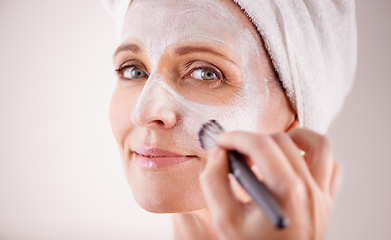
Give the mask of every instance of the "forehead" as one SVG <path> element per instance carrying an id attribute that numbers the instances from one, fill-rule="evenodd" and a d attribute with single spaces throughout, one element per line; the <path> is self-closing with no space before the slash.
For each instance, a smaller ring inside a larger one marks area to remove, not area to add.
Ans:
<path id="1" fill-rule="evenodd" d="M 131 38 L 135 38 L 145 42 L 153 40 L 166 45 L 166 46 L 175 42 L 184 40 L 191 41 L 214 41 L 227 43 L 231 45 L 238 45 L 240 41 L 240 37 L 246 30 L 233 11 L 227 4 L 217 0 L 184 0 L 180 1 L 164 0 L 136 0 L 131 3 L 125 19 L 124 26 L 122 32 L 122 41 Z"/>

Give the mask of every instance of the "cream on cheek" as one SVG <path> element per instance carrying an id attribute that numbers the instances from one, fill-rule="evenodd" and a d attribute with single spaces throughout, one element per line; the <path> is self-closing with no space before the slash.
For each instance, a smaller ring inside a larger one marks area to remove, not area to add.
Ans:
<path id="1" fill-rule="evenodd" d="M 251 92 L 251 88 L 243 90 L 244 94 L 225 106 L 218 106 L 202 104 L 189 100 L 174 91 L 169 85 L 164 82 L 162 78 L 157 72 L 150 76 L 147 83 L 138 99 L 137 103 L 133 111 L 134 117 L 142 118 L 151 114 L 154 114 L 162 119 L 170 119 L 175 118 L 175 113 L 181 117 L 174 128 L 174 141 L 178 147 L 201 150 L 197 139 L 198 133 L 202 123 L 210 119 L 217 119 L 228 131 L 239 130 L 252 131 L 256 130 L 259 117 L 261 113 L 257 110 L 256 106 L 265 105 L 264 101 L 260 102 L 260 95 L 258 91 Z"/>
<path id="2" fill-rule="evenodd" d="M 245 29 L 226 6 L 218 0 L 191 1 L 191 0 L 176 2 L 174 6 L 168 1 L 163 0 L 157 3 L 148 1 L 136 2 L 131 7 L 128 13 L 129 19 L 124 26 L 123 39 L 135 38 L 143 42 L 154 67 L 134 109 L 133 114 L 140 117 L 151 112 L 157 113 L 167 118 L 177 114 L 179 119 L 174 128 L 174 141 L 178 147 L 192 149 L 201 149 L 197 139 L 198 131 L 202 123 L 210 119 L 217 119 L 227 131 L 239 130 L 256 131 L 263 114 L 267 109 L 269 94 L 261 69 L 260 57 L 256 40 L 249 31 Z M 224 44 L 234 51 L 242 72 L 243 81 L 240 92 L 229 102 L 223 106 L 202 104 L 190 100 L 174 91 L 164 80 L 158 72 L 157 67 L 162 56 L 168 47 L 184 41 L 194 42 L 195 41 Z M 145 14 L 140 14 L 148 10 L 149 12 L 147 25 L 145 21 Z"/>

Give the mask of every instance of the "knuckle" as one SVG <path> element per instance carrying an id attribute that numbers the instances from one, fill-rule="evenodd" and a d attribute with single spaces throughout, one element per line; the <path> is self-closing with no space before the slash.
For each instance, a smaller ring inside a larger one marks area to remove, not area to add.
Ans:
<path id="1" fill-rule="evenodd" d="M 298 180 L 294 181 L 292 181 L 292 182 L 288 187 L 288 196 L 287 196 L 289 200 L 294 206 L 298 204 L 307 198 L 308 192 L 307 194 L 307 189 L 305 185 L 302 181 Z"/>
<path id="2" fill-rule="evenodd" d="M 331 150 L 331 140 L 326 136 L 325 135 L 321 135 L 319 139 L 318 144 L 319 149 L 323 152 L 330 152 Z"/>
<path id="3" fill-rule="evenodd" d="M 306 189 L 304 185 L 301 181 L 297 181 L 297 182 L 292 188 L 291 192 L 293 196 L 298 197 L 305 196 L 306 194 Z"/>
<path id="4" fill-rule="evenodd" d="M 269 137 L 265 135 L 257 134 L 258 135 L 254 135 L 253 138 L 252 144 L 256 146 L 257 147 L 262 146 L 266 146 L 270 144 L 271 142 L 271 141 L 270 137 Z"/>
<path id="5" fill-rule="evenodd" d="M 288 138 L 287 134 L 283 133 L 276 133 L 272 135 L 272 137 L 276 142 L 281 143 L 287 141 L 289 137 Z"/>
<path id="6" fill-rule="evenodd" d="M 267 144 L 267 139 L 264 135 L 258 134 L 254 134 L 250 133 L 252 134 L 247 134 L 240 139 L 240 142 L 243 147 L 249 151 L 251 150 L 249 149 L 260 149 L 258 148 L 264 145 Z"/>
<path id="7" fill-rule="evenodd" d="M 324 198 L 325 199 L 326 194 L 323 192 L 318 188 L 313 188 L 311 192 L 312 203 L 313 202 L 319 202 L 317 203 L 321 202 Z"/>
<path id="8" fill-rule="evenodd" d="M 322 211 L 322 209 L 330 209 L 331 203 L 332 205 L 332 200 L 330 196 L 327 194 L 326 194 L 319 189 L 317 188 L 313 188 L 309 197 L 309 201 L 315 211 Z"/>

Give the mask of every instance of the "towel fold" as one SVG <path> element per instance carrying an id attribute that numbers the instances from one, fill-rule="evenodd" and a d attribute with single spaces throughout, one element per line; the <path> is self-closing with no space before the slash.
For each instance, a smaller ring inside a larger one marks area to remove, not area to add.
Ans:
<path id="1" fill-rule="evenodd" d="M 324 134 L 342 106 L 343 102 L 353 83 L 357 60 L 357 35 L 355 15 L 355 5 L 354 0 L 234 0 L 244 11 L 255 26 L 262 37 L 275 69 L 286 92 L 287 96 L 297 113 L 299 121 L 301 127 L 305 127 Z M 121 32 L 125 15 L 131 0 L 102 0 L 104 5 L 114 18 L 116 23 L 118 36 Z"/>

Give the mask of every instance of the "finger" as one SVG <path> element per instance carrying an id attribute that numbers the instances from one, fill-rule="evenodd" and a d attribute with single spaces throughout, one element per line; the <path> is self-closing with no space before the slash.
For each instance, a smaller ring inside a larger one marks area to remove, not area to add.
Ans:
<path id="1" fill-rule="evenodd" d="M 286 158 L 290 163 L 292 167 L 295 171 L 301 178 L 307 182 L 309 181 L 313 181 L 313 179 L 308 167 L 303 156 L 302 157 L 301 151 L 296 145 L 288 134 L 284 133 L 278 133 L 276 134 L 270 135 L 280 148 L 286 157 Z"/>
<path id="2" fill-rule="evenodd" d="M 222 223 L 232 223 L 238 218 L 243 211 L 241 211 L 242 205 L 235 197 L 230 186 L 229 177 L 228 179 L 229 169 L 227 155 L 225 150 L 219 147 L 216 147 L 211 150 L 208 159 L 207 164 L 200 177 L 201 188 L 202 188 L 206 202 L 213 217 L 218 226 Z"/>
<path id="3" fill-rule="evenodd" d="M 305 129 L 294 129 L 288 133 L 297 146 L 301 149 L 306 152 L 306 155 L 310 171 L 314 179 L 320 188 L 325 191 L 329 189 L 333 166 L 330 140 L 326 137 L 318 134 L 312 131 Z"/>
<path id="4" fill-rule="evenodd" d="M 331 179 L 330 184 L 330 195 L 333 201 L 334 200 L 335 200 L 337 194 L 341 186 L 343 177 L 343 169 L 341 165 L 337 162 L 334 162 L 333 170 Z"/>
<path id="5" fill-rule="evenodd" d="M 227 149 L 236 150 L 245 155 L 256 165 L 264 177 L 264 183 L 276 197 L 282 200 L 293 184 L 295 184 L 298 179 L 293 169 L 276 143 L 269 137 L 258 134 L 256 134 L 245 132 L 233 132 L 221 134 L 216 138 L 219 145 Z"/>

